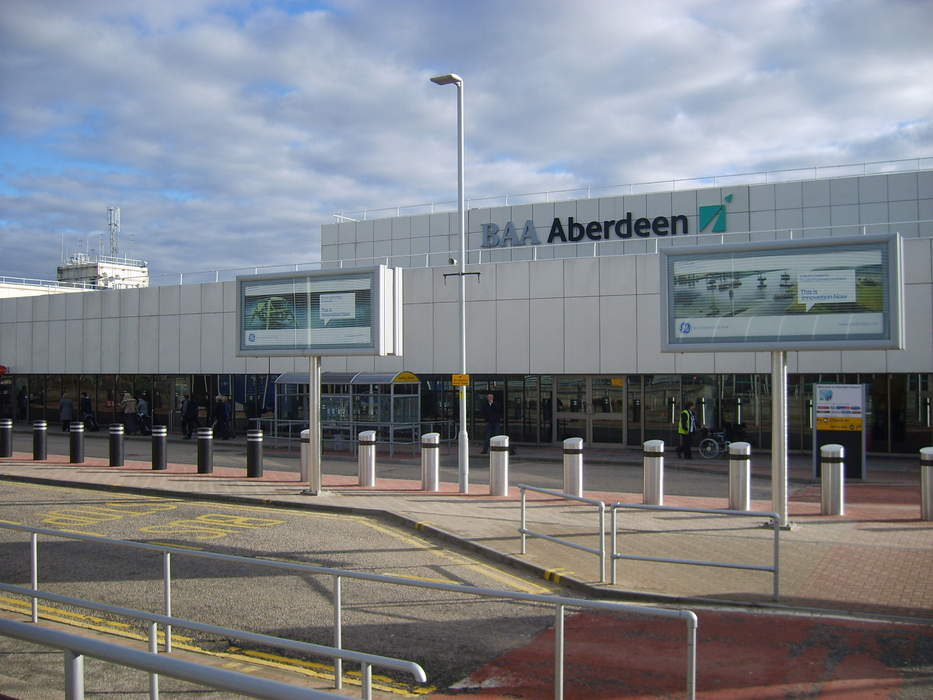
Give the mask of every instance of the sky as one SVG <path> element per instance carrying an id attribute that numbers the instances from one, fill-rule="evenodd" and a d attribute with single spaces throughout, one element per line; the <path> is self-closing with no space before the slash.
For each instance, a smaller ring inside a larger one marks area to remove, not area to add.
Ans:
<path id="1" fill-rule="evenodd" d="M 456 200 L 456 88 L 431 84 L 432 75 L 454 72 L 464 78 L 467 197 L 933 156 L 933 0 L 318 0 L 2 0 L 0 9 L 0 276 L 53 279 L 63 252 L 98 248 L 110 205 L 121 208 L 120 254 L 147 260 L 154 276 L 319 260 L 320 225 L 334 221 L 333 213 Z"/>

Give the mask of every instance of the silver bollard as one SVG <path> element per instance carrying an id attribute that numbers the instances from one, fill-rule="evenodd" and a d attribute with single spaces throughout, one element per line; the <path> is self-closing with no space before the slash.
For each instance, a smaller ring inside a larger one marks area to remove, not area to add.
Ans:
<path id="1" fill-rule="evenodd" d="M 729 446 L 729 509 L 734 510 L 751 511 L 750 498 L 750 455 L 751 447 L 748 442 L 732 442 Z"/>
<path id="2" fill-rule="evenodd" d="M 422 488 L 424 491 L 435 492 L 439 491 L 439 449 L 440 434 L 436 432 L 421 435 L 421 448 Z"/>
<path id="3" fill-rule="evenodd" d="M 829 444 L 820 446 L 821 462 L 821 515 L 845 515 L 844 494 L 844 446 L 837 444 Z"/>
<path id="4" fill-rule="evenodd" d="M 663 505 L 663 464 L 664 442 L 660 440 L 648 440 L 643 445 L 643 468 L 644 472 L 643 481 L 643 504 L 650 505 Z"/>
<path id="5" fill-rule="evenodd" d="M 921 518 L 925 521 L 933 521 L 933 447 L 925 447 L 920 449 L 921 469 Z"/>
<path id="6" fill-rule="evenodd" d="M 358 435 L 359 450 L 358 455 L 358 482 L 360 486 L 372 488 L 376 486 L 375 465 L 376 439 L 376 431 L 369 430 L 360 432 Z"/>
<path id="7" fill-rule="evenodd" d="M 308 482 L 310 473 L 310 429 L 305 429 L 300 432 L 300 480 L 303 482 Z"/>
<path id="8" fill-rule="evenodd" d="M 573 437 L 563 440 L 563 487 L 564 493 L 579 497 L 583 497 L 583 438 Z"/>
<path id="9" fill-rule="evenodd" d="M 489 457 L 490 469 L 489 494 L 493 496 L 508 496 L 509 490 L 509 437 L 504 434 L 490 438 L 490 453 Z"/>

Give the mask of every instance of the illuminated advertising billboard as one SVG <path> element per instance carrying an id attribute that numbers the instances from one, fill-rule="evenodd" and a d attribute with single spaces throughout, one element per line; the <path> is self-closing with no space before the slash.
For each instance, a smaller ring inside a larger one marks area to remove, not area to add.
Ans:
<path id="1" fill-rule="evenodd" d="M 372 268 L 237 277 L 239 356 L 274 356 L 375 355 L 398 354 L 396 324 L 400 322 L 400 295 L 396 295 L 395 271 L 380 266 Z"/>
<path id="2" fill-rule="evenodd" d="M 898 234 L 758 243 L 702 249 L 664 249 L 660 252 L 661 276 L 662 351 L 689 351 L 855 349 L 903 348 L 900 240 Z"/>

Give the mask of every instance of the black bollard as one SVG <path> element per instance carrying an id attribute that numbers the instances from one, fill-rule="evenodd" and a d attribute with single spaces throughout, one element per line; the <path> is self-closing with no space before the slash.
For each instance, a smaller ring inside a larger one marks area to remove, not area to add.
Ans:
<path id="1" fill-rule="evenodd" d="M 210 427 L 197 428 L 197 474 L 209 474 L 213 472 L 213 429 Z"/>
<path id="2" fill-rule="evenodd" d="M 70 438 L 70 463 L 75 464 L 79 464 L 85 462 L 84 437 L 84 423 L 79 421 L 71 421 L 69 426 Z"/>
<path id="3" fill-rule="evenodd" d="M 166 459 L 167 449 L 167 426 L 152 426 L 151 430 L 152 444 L 152 470 L 163 470 L 167 469 L 167 463 Z"/>
<path id="4" fill-rule="evenodd" d="M 47 422 L 44 420 L 38 420 L 33 423 L 33 460 L 39 461 L 43 461 L 47 459 Z"/>
<path id="5" fill-rule="evenodd" d="M 124 428 L 123 424 L 116 423 L 109 426 L 109 465 L 113 467 L 119 467 L 124 466 Z"/>
<path id="6" fill-rule="evenodd" d="M 263 476 L 263 434 L 261 430 L 249 430 L 247 433 L 247 477 L 259 477 Z"/>
<path id="7" fill-rule="evenodd" d="M 0 419 L 0 457 L 12 457 L 12 419 L 6 418 L 4 419 Z"/>

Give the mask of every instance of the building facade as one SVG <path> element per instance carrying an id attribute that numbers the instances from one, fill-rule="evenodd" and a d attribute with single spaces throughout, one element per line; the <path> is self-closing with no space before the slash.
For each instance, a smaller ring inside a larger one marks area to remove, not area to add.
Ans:
<path id="1" fill-rule="evenodd" d="M 605 197 L 468 208 L 468 272 L 480 273 L 466 281 L 467 351 L 474 438 L 483 434 L 478 403 L 488 391 L 498 395 L 506 408 L 505 431 L 517 442 L 550 443 L 575 435 L 596 444 L 637 446 L 648 439 L 674 440 L 674 417 L 685 400 L 697 401 L 703 424 L 725 428 L 761 449 L 770 446 L 770 353 L 664 353 L 660 351 L 658 251 L 671 246 L 717 246 L 757 241 L 796 240 L 897 232 L 902 236 L 906 344 L 903 350 L 788 352 L 790 449 L 810 449 L 813 383 L 865 383 L 870 397 L 868 449 L 875 452 L 908 453 L 933 442 L 930 407 L 933 385 L 933 161 L 926 159 L 898 172 L 837 176 L 834 171 L 800 180 L 619 193 Z M 207 408 L 217 392 L 234 396 L 241 418 L 276 415 L 274 380 L 282 373 L 308 371 L 305 358 L 237 358 L 235 282 L 207 283 L 0 300 L 0 363 L 9 367 L 7 412 L 22 418 L 53 417 L 60 393 L 91 392 L 104 419 L 122 391 L 150 392 L 157 420 L 170 421 L 184 394 L 197 395 Z M 434 425 L 455 423 L 457 407 L 449 376 L 459 370 L 459 286 L 449 259 L 460 256 L 456 212 L 399 214 L 394 217 L 327 224 L 321 230 L 322 268 L 386 265 L 404 268 L 404 356 L 323 358 L 324 372 L 414 372 L 421 380 L 421 419 Z M 287 385 L 292 395 L 303 392 L 301 385 Z"/>

